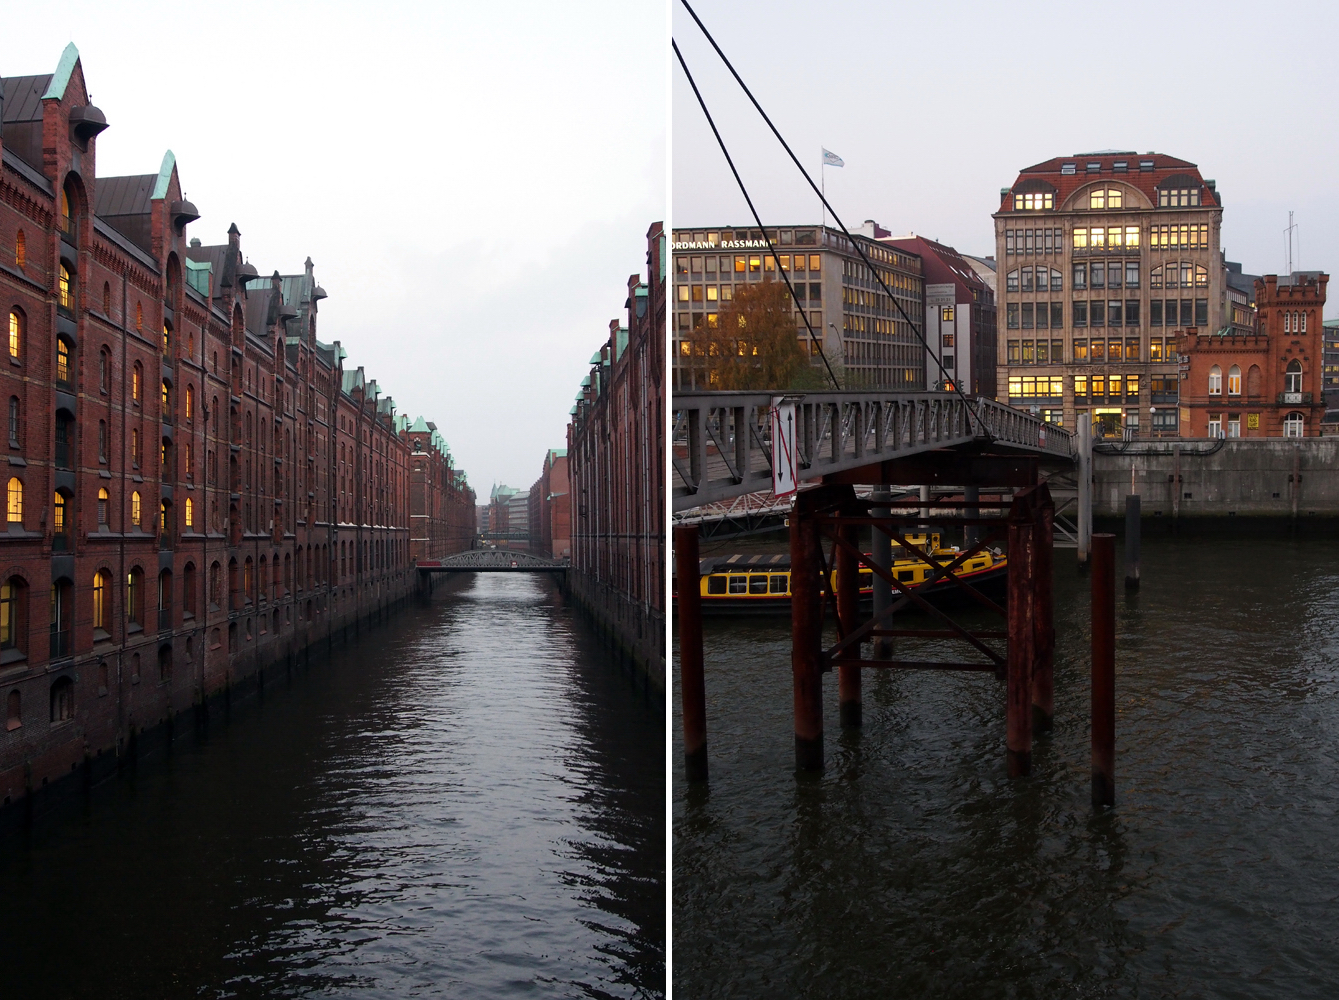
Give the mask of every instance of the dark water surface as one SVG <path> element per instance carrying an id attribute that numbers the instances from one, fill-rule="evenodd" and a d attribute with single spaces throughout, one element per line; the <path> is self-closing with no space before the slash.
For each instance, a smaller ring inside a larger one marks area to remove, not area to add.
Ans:
<path id="1" fill-rule="evenodd" d="M 406 997 L 648 997 L 664 995 L 664 702 L 651 701 L 611 662 L 549 584 L 535 577 L 481 575 L 464 589 L 402 612 L 329 660 L 292 673 L 271 669 L 263 695 L 215 715 L 203 737 L 189 736 L 21 831 L 0 838 L 0 997 L 271 997 L 275 996 Z"/>
<path id="2" fill-rule="evenodd" d="M 815 780 L 794 774 L 788 622 L 708 622 L 706 633 L 710 791 L 685 794 L 680 725 L 675 711 L 673 859 L 675 997 L 1161 997 L 1290 998 L 1339 996 L 1339 547 L 1334 539 L 1144 538 L 1142 592 L 1117 597 L 1117 808 L 1097 817 L 1089 805 L 1088 579 L 1076 574 L 1073 550 L 1057 552 L 1056 730 L 1034 746 L 1034 777 L 1010 783 L 1005 776 L 1003 686 L 987 675 L 866 672 L 863 733 L 843 736 L 838 726 L 835 672 L 824 679 L 827 771 Z"/>

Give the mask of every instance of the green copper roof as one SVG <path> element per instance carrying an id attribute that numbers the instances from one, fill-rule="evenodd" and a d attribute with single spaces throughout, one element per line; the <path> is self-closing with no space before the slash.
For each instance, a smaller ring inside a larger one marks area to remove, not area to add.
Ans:
<path id="1" fill-rule="evenodd" d="M 598 365 L 603 363 L 602 353 L 603 347 L 594 353 L 591 358 L 589 363 L 593 365 Z"/>
<path id="2" fill-rule="evenodd" d="M 171 150 L 166 150 L 151 198 L 155 200 L 165 198 L 168 191 L 168 187 L 175 164 L 175 156 Z"/>
<path id="3" fill-rule="evenodd" d="M 422 416 L 419 416 L 410 428 L 411 433 L 429 433 L 430 431 L 425 420 Z"/>
<path id="4" fill-rule="evenodd" d="M 621 359 L 628 345 L 629 334 L 627 328 L 620 327 L 617 331 L 616 340 L 616 349 L 615 360 Z"/>
<path id="5" fill-rule="evenodd" d="M 212 264 L 208 262 L 197 262 L 188 257 L 183 260 L 186 268 L 186 278 L 187 284 L 194 288 L 203 295 L 207 296 L 209 293 L 210 275 L 212 271 Z"/>
<path id="6" fill-rule="evenodd" d="M 574 404 L 569 411 L 569 415 L 573 416 L 577 413 L 577 408 Z"/>
<path id="7" fill-rule="evenodd" d="M 62 99 L 75 66 L 79 60 L 79 52 L 74 43 L 70 42 L 64 50 L 47 90 L 43 95 L 43 100 L 51 98 Z"/>
<path id="8" fill-rule="evenodd" d="M 591 383 L 591 377 L 588 375 L 583 378 L 582 383 L 580 383 L 582 387 L 588 387 Z"/>

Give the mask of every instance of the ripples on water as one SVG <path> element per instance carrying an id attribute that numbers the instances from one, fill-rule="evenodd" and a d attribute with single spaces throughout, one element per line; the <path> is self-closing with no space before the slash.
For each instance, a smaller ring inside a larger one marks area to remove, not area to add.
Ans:
<path id="1" fill-rule="evenodd" d="M 711 786 L 707 795 L 685 795 L 677 707 L 674 752 L 674 970 L 676 997 L 1335 997 L 1339 988 L 1339 862 L 1335 862 L 1339 767 L 1339 545 L 1332 541 L 1144 539 L 1142 592 L 1118 596 L 1117 809 L 1096 818 L 1089 805 L 1088 579 L 1075 573 L 1073 550 L 1057 552 L 1056 732 L 1034 746 L 1034 777 L 1012 783 L 1004 777 L 1003 685 L 981 674 L 865 673 L 865 731 L 843 736 L 838 726 L 835 672 L 824 679 L 827 770 L 819 779 L 794 775 L 787 622 L 709 622 L 706 637 Z"/>
<path id="2" fill-rule="evenodd" d="M 36 826 L 26 840 L 11 835 L 0 858 L 0 961 L 5 987 L 33 983 L 33 996 L 651 997 L 664 995 L 664 702 L 651 701 L 611 664 L 545 581 L 494 574 L 397 616 L 388 625 L 364 632 L 361 643 L 288 679 L 271 669 L 263 699 L 239 706 L 226 726 L 217 718 L 202 740 L 187 739 Z"/>

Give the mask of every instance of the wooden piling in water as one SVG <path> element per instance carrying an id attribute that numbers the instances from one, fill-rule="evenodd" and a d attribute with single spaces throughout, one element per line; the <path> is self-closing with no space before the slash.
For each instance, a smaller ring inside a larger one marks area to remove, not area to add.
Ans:
<path id="1" fill-rule="evenodd" d="M 699 565 L 699 530 L 697 525 L 674 527 L 674 543 L 677 584 L 676 604 L 678 609 L 681 698 L 686 777 L 692 783 L 708 781 L 708 758 L 707 754 L 705 688 Z"/>
<path id="2" fill-rule="evenodd" d="M 839 623 L 843 636 L 858 629 L 859 580 L 858 561 L 850 551 L 838 546 L 835 556 L 836 593 Z M 861 692 L 861 668 L 854 665 L 838 665 L 839 712 L 841 727 L 859 727 L 862 723 Z M 841 539 L 859 551 L 859 530 L 851 525 L 838 528 Z M 849 653 L 858 656 L 860 651 L 858 644 Z"/>
<path id="3" fill-rule="evenodd" d="M 1008 640 L 1006 686 L 1006 738 L 1008 774 L 1010 778 L 1026 776 L 1030 773 L 1032 734 L 1032 725 L 1035 593 L 1032 586 L 1033 550 L 1035 539 L 1035 518 L 1024 509 L 1023 502 L 1016 499 L 1010 513 L 1007 531 L 1008 556 L 1007 569 L 1007 600 Z"/>
<path id="4" fill-rule="evenodd" d="M 881 531 L 871 530 L 871 545 L 874 563 L 883 570 L 891 570 L 893 563 L 892 540 Z M 873 580 L 873 611 L 876 618 L 892 604 L 892 587 L 885 579 L 875 574 Z M 891 659 L 893 650 L 891 637 L 879 636 L 874 639 L 873 654 L 874 659 Z M 870 498 L 875 501 L 889 501 L 891 494 L 887 485 L 875 485 Z M 887 507 L 875 507 L 870 512 L 875 517 L 891 517 L 891 509 Z"/>
<path id="5" fill-rule="evenodd" d="M 1093 535 L 1093 561 L 1091 585 L 1091 610 L 1092 660 L 1091 664 L 1092 802 L 1095 807 L 1114 806 L 1115 702 L 1115 592 L 1115 535 L 1104 533 Z"/>
<path id="6" fill-rule="evenodd" d="M 1032 675 L 1032 726 L 1034 733 L 1050 733 L 1053 726 L 1054 704 L 1054 657 L 1055 637 L 1053 607 L 1053 582 L 1054 504 L 1048 503 L 1039 509 L 1032 546 L 1034 605 L 1033 627 L 1034 655 Z"/>
<path id="7" fill-rule="evenodd" d="M 822 552 L 818 525 L 810 515 L 820 490 L 798 493 L 790 519 L 793 700 L 796 767 L 800 771 L 822 770 L 823 762 L 821 595 L 820 591 Z"/>

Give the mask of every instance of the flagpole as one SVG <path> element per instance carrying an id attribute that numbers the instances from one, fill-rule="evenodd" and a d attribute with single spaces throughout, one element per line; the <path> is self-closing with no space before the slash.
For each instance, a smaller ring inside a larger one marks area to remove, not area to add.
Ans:
<path id="1" fill-rule="evenodd" d="M 825 228 L 826 222 L 825 179 L 826 157 L 822 146 L 820 152 L 821 201 L 820 199 L 821 217 L 821 229 Z M 821 244 L 823 235 L 820 231 L 820 242 Z"/>

